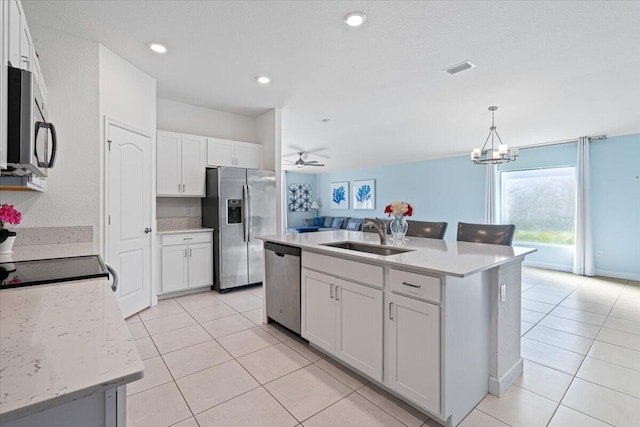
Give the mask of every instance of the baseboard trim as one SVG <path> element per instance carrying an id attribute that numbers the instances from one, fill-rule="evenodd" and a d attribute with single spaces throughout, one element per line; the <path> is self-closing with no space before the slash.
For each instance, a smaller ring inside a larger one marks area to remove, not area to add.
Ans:
<path id="1" fill-rule="evenodd" d="M 596 275 L 599 276 L 629 280 L 640 281 L 640 274 L 625 272 L 619 272 L 610 270 L 596 269 Z"/>
<path id="2" fill-rule="evenodd" d="M 489 381 L 489 393 L 498 397 L 501 397 L 509 388 L 513 383 L 516 380 L 522 375 L 523 371 L 523 359 L 519 357 L 519 359 L 502 377 L 498 379 L 494 377 L 490 376 Z"/>
<path id="3" fill-rule="evenodd" d="M 522 265 L 524 266 L 552 270 L 567 272 L 572 272 L 572 266 L 569 266 L 549 263 L 530 261 L 525 260 Z"/>

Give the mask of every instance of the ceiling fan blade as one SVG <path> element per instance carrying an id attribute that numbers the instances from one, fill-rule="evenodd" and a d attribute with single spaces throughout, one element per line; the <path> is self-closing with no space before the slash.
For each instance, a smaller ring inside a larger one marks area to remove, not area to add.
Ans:
<path id="1" fill-rule="evenodd" d="M 306 164 L 305 162 L 305 166 L 319 166 L 321 167 L 326 165 L 323 164 L 315 163 L 311 163 L 307 162 Z"/>
<path id="2" fill-rule="evenodd" d="M 309 164 L 318 163 L 318 161 L 314 160 L 312 161 L 305 161 L 305 164 Z"/>

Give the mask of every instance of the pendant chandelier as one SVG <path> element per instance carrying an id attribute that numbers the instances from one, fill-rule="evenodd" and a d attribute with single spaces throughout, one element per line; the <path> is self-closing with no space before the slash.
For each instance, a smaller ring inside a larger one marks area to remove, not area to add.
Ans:
<path id="1" fill-rule="evenodd" d="M 492 115 L 492 121 L 489 134 L 482 148 L 475 148 L 471 153 L 471 159 L 474 164 L 483 164 L 492 165 L 501 164 L 516 160 L 519 156 L 518 148 L 513 148 L 509 149 L 507 145 L 502 142 L 494 123 L 494 114 L 498 107 L 496 106 L 492 106 L 488 108 Z M 496 148 L 494 144 L 496 138 L 499 143 Z M 491 147 L 487 147 L 489 140 L 491 140 Z"/>

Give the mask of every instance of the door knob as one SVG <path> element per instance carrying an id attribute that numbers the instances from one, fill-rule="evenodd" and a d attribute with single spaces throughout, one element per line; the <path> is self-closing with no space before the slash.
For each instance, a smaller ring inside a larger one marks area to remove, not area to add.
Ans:
<path id="1" fill-rule="evenodd" d="M 152 229 L 148 227 L 144 229 L 145 234 L 147 234 L 151 232 L 152 230 Z"/>

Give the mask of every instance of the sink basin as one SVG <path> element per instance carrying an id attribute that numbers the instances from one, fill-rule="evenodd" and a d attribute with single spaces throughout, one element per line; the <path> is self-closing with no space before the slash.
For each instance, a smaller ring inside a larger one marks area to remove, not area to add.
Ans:
<path id="1" fill-rule="evenodd" d="M 413 251 L 410 249 L 396 248 L 392 247 L 375 245 L 364 244 L 352 242 L 338 242 L 334 243 L 326 243 L 320 245 L 326 246 L 350 250 L 354 251 L 363 252 L 385 256 L 388 256 Z"/>

